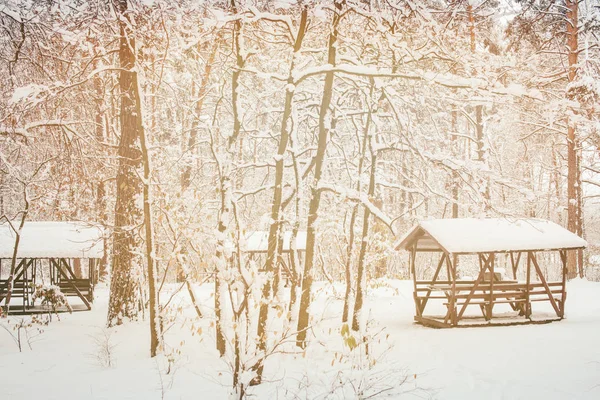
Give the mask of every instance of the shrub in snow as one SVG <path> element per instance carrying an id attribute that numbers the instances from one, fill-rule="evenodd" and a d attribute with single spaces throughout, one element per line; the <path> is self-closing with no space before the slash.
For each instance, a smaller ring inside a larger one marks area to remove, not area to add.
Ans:
<path id="1" fill-rule="evenodd" d="M 48 306 L 55 314 L 58 307 L 65 306 L 70 313 L 72 312 L 72 308 L 67 301 L 66 297 L 61 291 L 59 287 L 55 285 L 36 285 L 36 289 L 33 296 L 34 301 L 40 298 L 42 306 Z"/>
<path id="2" fill-rule="evenodd" d="M 7 333 L 9 333 L 15 344 L 18 348 L 21 353 L 25 342 L 31 351 L 32 349 L 32 344 L 38 336 L 44 332 L 41 326 L 48 325 L 49 320 L 38 316 L 33 316 L 30 318 L 8 319 L 7 322 L 0 325 Z"/>
<path id="3" fill-rule="evenodd" d="M 113 343 L 112 336 L 112 332 L 108 329 L 102 329 L 97 335 L 93 336 L 93 339 L 96 351 L 92 355 L 98 365 L 105 368 L 112 368 L 115 364 L 114 350 L 116 345 Z"/>

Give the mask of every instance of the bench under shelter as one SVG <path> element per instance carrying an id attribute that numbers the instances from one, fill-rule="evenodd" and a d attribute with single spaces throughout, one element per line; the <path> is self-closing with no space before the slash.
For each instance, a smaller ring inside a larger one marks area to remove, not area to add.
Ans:
<path id="1" fill-rule="evenodd" d="M 497 218 L 458 218 L 454 219 L 438 219 L 421 221 L 396 242 L 395 249 L 409 251 L 409 265 L 414 285 L 415 321 L 426 326 L 441 328 L 465 326 L 531 323 L 544 323 L 564 318 L 566 297 L 567 253 L 585 248 L 586 241 L 557 224 L 547 220 L 531 218 L 521 219 Z M 477 259 L 479 270 L 476 278 L 460 278 L 461 259 L 465 256 Z M 541 252 L 548 259 L 557 254 L 560 280 L 548 281 L 549 268 L 541 266 Z M 417 266 L 423 267 L 420 263 L 432 259 L 438 262 L 431 267 L 432 276 L 417 278 Z M 533 302 L 543 302 L 551 304 L 551 312 L 535 316 L 532 311 Z M 507 279 L 498 264 L 502 260 L 506 261 L 512 276 Z M 495 313 L 493 308 L 501 304 L 510 306 L 507 312 Z M 429 312 L 428 305 L 437 302 L 437 314 Z M 478 308 L 476 313 L 466 311 L 471 305 Z"/>
<path id="2" fill-rule="evenodd" d="M 17 249 L 16 264 L 10 301 L 11 312 L 32 312 L 41 311 L 40 303 L 36 305 L 34 295 L 37 285 L 56 285 L 65 296 L 78 298 L 82 304 L 70 304 L 74 310 L 85 309 L 90 310 L 94 297 L 94 286 L 97 282 L 99 265 L 104 255 L 104 230 L 92 224 L 77 222 L 31 221 L 24 224 Z M 6 306 L 9 279 L 16 241 L 16 231 L 8 224 L 3 222 L 0 226 L 0 306 Z M 18 227 L 18 223 L 13 223 L 14 228 Z"/>

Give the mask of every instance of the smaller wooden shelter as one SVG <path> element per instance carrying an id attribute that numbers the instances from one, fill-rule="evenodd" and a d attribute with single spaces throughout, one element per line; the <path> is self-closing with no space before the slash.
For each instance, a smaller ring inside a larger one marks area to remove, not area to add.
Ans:
<path id="1" fill-rule="evenodd" d="M 567 262 L 567 252 L 585 248 L 586 241 L 555 223 L 543 219 L 467 218 L 429 220 L 420 222 L 395 244 L 395 248 L 410 251 L 410 268 L 414 283 L 415 321 L 424 325 L 441 328 L 467 325 L 545 322 L 563 319 L 565 310 Z M 557 252 L 560 258 L 561 277 L 560 281 L 549 282 L 536 255 L 541 252 Z M 439 253 L 439 259 L 431 279 L 418 281 L 416 271 L 418 256 L 422 253 Z M 458 278 L 459 257 L 466 255 L 477 256 L 479 265 L 479 273 L 475 280 Z M 532 302 L 549 302 L 556 316 L 548 315 L 536 319 L 532 314 Z M 497 263 L 499 254 L 508 254 L 513 278 L 508 280 L 498 273 Z M 429 301 L 441 301 L 445 308 L 445 315 L 426 314 Z M 493 308 L 500 304 L 509 305 L 513 312 L 495 316 Z M 466 310 L 470 305 L 480 308 L 481 316 L 467 315 Z M 522 259 L 525 263 L 524 279 L 517 280 L 519 264 Z M 446 277 L 442 278 L 444 268 Z"/>
<path id="2" fill-rule="evenodd" d="M 56 285 L 64 295 L 79 298 L 85 308 L 89 310 L 93 301 L 93 290 L 97 280 L 99 262 L 104 257 L 104 233 L 102 229 L 93 225 L 76 222 L 34 221 L 26 222 L 22 230 L 16 258 L 16 265 L 11 296 L 11 309 L 33 312 L 37 310 L 34 295 L 37 285 Z M 6 223 L 0 225 L 0 305 L 5 305 L 16 235 L 13 229 Z M 20 298 L 21 304 L 15 303 Z"/>
<path id="3" fill-rule="evenodd" d="M 306 231 L 299 231 L 296 236 L 294 246 L 292 246 L 292 231 L 285 231 L 283 233 L 282 252 L 282 257 L 279 262 L 282 268 L 282 273 L 285 277 L 289 277 L 292 270 L 294 260 L 292 256 L 295 248 L 297 254 L 297 260 L 302 263 L 306 249 L 306 241 L 307 235 Z M 268 249 L 268 241 L 269 231 L 255 231 L 249 233 L 246 237 L 246 244 L 243 251 L 247 253 L 250 260 L 256 260 L 262 256 L 266 256 Z"/>

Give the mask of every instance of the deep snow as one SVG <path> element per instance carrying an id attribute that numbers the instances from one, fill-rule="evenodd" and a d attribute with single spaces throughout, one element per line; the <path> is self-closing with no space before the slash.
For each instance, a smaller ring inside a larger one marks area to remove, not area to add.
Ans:
<path id="1" fill-rule="evenodd" d="M 415 325 L 413 319 L 412 283 L 408 281 L 385 281 L 370 289 L 367 301 L 371 318 L 378 328 L 383 329 L 381 351 L 389 344 L 393 347 L 379 360 L 381 368 L 376 374 L 393 386 L 405 375 L 408 379 L 401 389 L 405 398 L 466 399 L 600 399 L 600 283 L 577 280 L 568 284 L 567 316 L 565 320 L 544 325 L 452 329 L 438 330 Z M 59 321 L 54 320 L 29 348 L 20 353 L 6 332 L 0 329 L 0 398 L 10 400 L 41 398 L 56 399 L 220 399 L 228 397 L 230 377 L 226 363 L 217 358 L 209 318 L 194 324 L 194 332 L 201 326 L 203 333 L 191 335 L 193 314 L 183 290 L 174 301 L 184 309 L 166 335 L 173 360 L 171 373 L 167 374 L 167 357 L 149 358 L 149 328 L 143 321 L 105 330 L 107 299 L 107 288 L 99 288 L 93 311 L 61 315 Z M 261 398 L 294 398 L 292 393 L 301 393 L 301 398 L 324 398 L 345 366 L 333 360 L 343 346 L 339 331 L 342 302 L 340 297 L 343 288 L 320 284 L 317 289 L 315 308 L 324 319 L 314 328 L 319 334 L 306 353 L 280 355 L 268 360 L 265 372 L 272 382 L 254 391 Z M 97 359 L 99 342 L 104 332 L 109 332 L 114 367 L 101 366 Z M 197 289 L 204 304 L 210 304 L 210 284 Z M 347 398 L 351 390 L 335 392 L 330 398 Z M 539 304 L 534 304 L 534 311 L 543 309 Z M 302 391 L 306 383 L 310 389 Z M 21 317 L 11 317 L 12 322 Z"/>

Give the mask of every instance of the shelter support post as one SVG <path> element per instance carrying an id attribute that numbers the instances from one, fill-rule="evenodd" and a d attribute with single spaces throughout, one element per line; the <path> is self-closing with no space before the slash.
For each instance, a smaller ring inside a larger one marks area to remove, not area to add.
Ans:
<path id="1" fill-rule="evenodd" d="M 456 301 L 456 280 L 457 276 L 456 269 L 456 264 L 452 264 L 451 258 L 448 253 L 444 253 L 446 261 L 447 268 L 451 273 L 451 283 L 452 281 L 451 290 L 451 297 L 449 306 L 450 320 L 452 325 L 455 326 L 458 324 L 457 312 Z"/>
<path id="2" fill-rule="evenodd" d="M 525 309 L 525 315 L 526 319 L 531 317 L 531 313 L 530 290 L 530 284 L 531 266 L 532 252 L 528 250 L 527 255 L 527 261 L 526 278 Z"/>
<path id="3" fill-rule="evenodd" d="M 558 317 L 562 317 L 561 312 L 557 304 L 553 294 L 547 283 L 543 273 L 540 268 L 536 258 L 535 253 L 532 252 L 531 256 L 531 260 L 535 268 L 537 274 L 548 296 L 550 302 Z"/>
<path id="4" fill-rule="evenodd" d="M 480 254 L 479 258 L 481 266 L 480 268 L 480 272 L 461 308 L 457 316 L 457 323 L 461 319 L 467 307 L 472 299 L 475 292 L 484 278 L 485 272 L 487 270 L 492 257 L 490 255 L 486 258 L 484 254 Z"/>
<path id="5" fill-rule="evenodd" d="M 515 259 L 514 252 L 510 252 L 510 256 L 512 269 L 513 275 L 513 279 L 517 280 L 517 273 L 519 262 L 521 258 L 522 252 L 517 252 L 517 255 Z"/>
<path id="6" fill-rule="evenodd" d="M 91 310 L 91 305 L 87 298 L 84 296 L 74 282 L 77 279 L 67 263 L 64 259 L 59 259 L 61 260 L 55 264 L 59 273 L 69 282 L 71 287 L 73 288 L 77 295 L 84 303 L 89 310 Z M 63 270 L 61 263 L 65 270 L 72 276 L 70 280 L 69 277 Z"/>
<path id="7" fill-rule="evenodd" d="M 486 305 L 486 312 L 485 319 L 489 321 L 492 317 L 494 302 L 494 289 L 495 273 L 494 269 L 495 265 L 495 253 L 490 253 L 487 260 L 490 260 L 489 266 L 490 274 L 490 288 L 489 299 Z"/>
<path id="8" fill-rule="evenodd" d="M 449 258 L 448 257 L 447 253 L 443 253 L 438 263 L 435 273 L 431 282 L 432 287 L 436 282 L 442 267 L 444 264 L 445 259 Z M 432 291 L 431 287 L 427 292 L 424 299 L 420 300 L 419 299 L 420 316 L 423 313 L 430 296 Z"/>
<path id="9" fill-rule="evenodd" d="M 417 287 L 417 282 L 416 284 L 417 278 L 415 268 L 416 249 L 416 245 L 413 245 L 410 250 L 409 259 L 409 268 L 413 277 L 413 286 L 414 290 L 413 295 L 416 311 L 416 316 L 421 317 L 422 315 L 420 309 L 420 304 L 418 296 Z"/>
<path id="10" fill-rule="evenodd" d="M 560 318 L 564 318 L 565 307 L 566 297 L 567 296 L 566 289 L 566 279 L 568 271 L 567 270 L 567 250 L 559 250 L 560 255 L 562 264 L 562 273 L 561 284 L 562 282 L 561 291 L 561 298 L 559 303 L 560 307 Z"/>

